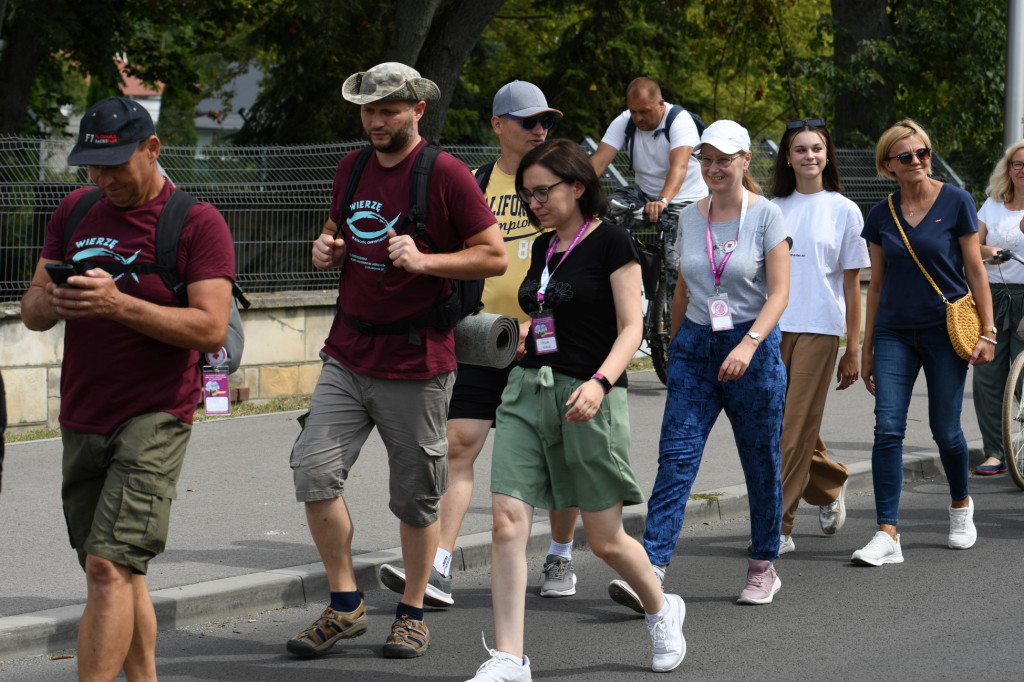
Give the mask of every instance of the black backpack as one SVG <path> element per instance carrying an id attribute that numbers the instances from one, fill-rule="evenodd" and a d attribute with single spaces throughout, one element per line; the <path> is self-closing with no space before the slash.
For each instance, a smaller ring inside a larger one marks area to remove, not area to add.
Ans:
<path id="1" fill-rule="evenodd" d="M 626 143 L 629 155 L 629 166 L 632 171 L 633 165 L 633 142 L 637 128 L 631 116 L 627 122 L 625 131 Z M 670 130 L 675 119 L 681 112 L 686 111 L 681 105 L 673 105 L 669 111 L 664 128 L 655 131 L 655 135 L 659 132 L 664 132 L 666 140 L 670 142 Z M 700 117 L 693 112 L 687 111 L 696 126 L 698 137 L 701 136 L 706 126 Z"/>
<path id="2" fill-rule="evenodd" d="M 158 219 L 155 232 L 156 263 L 103 263 L 87 260 L 72 263 L 80 273 L 92 267 L 99 267 L 112 275 L 127 274 L 159 274 L 163 282 L 177 297 L 181 306 L 188 306 L 187 288 L 177 275 L 177 257 L 179 240 L 188 212 L 197 200 L 185 191 L 174 188 Z M 233 304 L 231 308 L 227 337 L 220 353 L 204 353 L 207 365 L 214 367 L 227 365 L 229 374 L 235 372 L 239 367 L 244 347 L 244 334 L 238 304 L 247 309 L 251 304 L 237 284 L 232 282 Z M 83 195 L 71 210 L 64 230 L 63 249 L 65 257 L 74 232 L 81 220 L 103 195 L 102 190 L 96 188 Z"/>
<path id="3" fill-rule="evenodd" d="M 416 329 L 422 327 L 431 327 L 443 330 L 453 329 L 463 318 L 478 313 L 483 307 L 482 298 L 484 279 L 463 280 L 450 279 L 451 295 L 436 303 L 426 315 L 401 320 L 387 324 L 373 324 L 353 318 L 338 306 L 338 311 L 345 321 L 363 334 L 371 336 L 403 334 L 408 332 L 410 344 L 420 345 L 421 341 Z M 429 190 L 431 173 L 437 158 L 442 150 L 436 144 L 427 144 L 422 147 L 415 158 L 410 178 L 410 209 L 405 220 L 414 226 L 409 234 L 414 239 L 422 239 L 435 254 L 441 251 L 426 229 L 429 213 Z M 349 207 L 354 197 L 362 173 L 374 149 L 371 145 L 360 150 L 349 175 L 338 224 L 338 231 L 349 214 Z M 387 260 L 378 282 L 391 270 L 391 261 Z"/>

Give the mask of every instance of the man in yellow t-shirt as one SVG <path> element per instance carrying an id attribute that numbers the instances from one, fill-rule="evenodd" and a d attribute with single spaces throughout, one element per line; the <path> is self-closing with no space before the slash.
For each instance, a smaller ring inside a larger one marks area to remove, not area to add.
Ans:
<path id="1" fill-rule="evenodd" d="M 541 230 L 531 224 L 515 190 L 515 177 L 520 161 L 527 152 L 544 142 L 550 129 L 563 113 L 548 106 L 545 96 L 537 86 L 523 81 L 512 81 L 498 91 L 493 101 L 491 125 L 501 145 L 501 155 L 496 161 L 477 169 L 476 174 L 490 208 L 496 217 L 508 254 L 508 268 L 503 275 L 486 279 L 482 299 L 485 312 L 510 316 L 520 321 L 520 358 L 524 351 L 523 344 L 530 319 L 518 304 L 518 290 L 529 267 L 532 243 Z M 513 364 L 501 369 L 459 364 L 448 415 L 447 436 L 449 443 L 449 488 L 440 502 L 440 541 L 424 600 L 426 604 L 437 607 L 453 606 L 450 574 L 452 553 L 463 520 L 470 504 L 474 479 L 473 464 L 482 450 Z M 573 568 L 571 551 L 578 509 L 551 511 L 552 540 L 544 567 L 541 596 L 562 597 L 574 594 L 576 579 Z M 384 563 L 380 572 L 381 582 L 398 593 L 404 591 L 405 577 L 402 570 Z"/>

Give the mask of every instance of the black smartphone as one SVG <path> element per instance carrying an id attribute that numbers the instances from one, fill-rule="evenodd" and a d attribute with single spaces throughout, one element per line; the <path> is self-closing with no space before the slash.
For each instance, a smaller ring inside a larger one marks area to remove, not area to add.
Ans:
<path id="1" fill-rule="evenodd" d="M 77 275 L 77 271 L 73 265 L 64 263 L 47 263 L 44 267 L 53 282 L 59 286 L 67 286 L 67 280 L 69 276 Z"/>

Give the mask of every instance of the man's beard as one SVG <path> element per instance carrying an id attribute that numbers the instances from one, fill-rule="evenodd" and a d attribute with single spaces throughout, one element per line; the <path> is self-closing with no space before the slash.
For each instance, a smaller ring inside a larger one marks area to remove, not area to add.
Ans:
<path id="1" fill-rule="evenodd" d="M 371 143 L 377 151 L 387 154 L 391 153 L 395 153 L 404 149 L 411 139 L 413 134 L 413 120 L 410 118 L 404 126 L 393 134 L 386 143 L 380 143 L 376 142 L 368 135 Z"/>

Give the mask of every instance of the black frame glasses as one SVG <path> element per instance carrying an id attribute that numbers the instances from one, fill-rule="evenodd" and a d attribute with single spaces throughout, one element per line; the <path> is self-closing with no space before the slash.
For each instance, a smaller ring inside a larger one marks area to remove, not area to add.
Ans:
<path id="1" fill-rule="evenodd" d="M 734 161 L 745 154 L 745 152 L 741 151 L 731 155 L 715 158 L 698 154 L 694 155 L 697 159 L 702 167 L 707 168 L 717 165 L 722 168 L 728 168 L 732 163 Z"/>
<path id="2" fill-rule="evenodd" d="M 542 129 L 546 131 L 552 128 L 557 117 L 553 112 L 546 112 L 527 117 L 522 117 L 511 114 L 504 115 L 505 118 L 519 121 L 524 130 L 533 130 L 539 122 Z"/>
<path id="3" fill-rule="evenodd" d="M 886 157 L 886 161 L 896 159 L 903 165 L 910 165 L 913 161 L 913 157 L 917 157 L 918 160 L 924 161 L 930 158 L 932 150 L 926 147 L 924 148 L 920 148 L 912 152 L 904 152 L 900 154 L 892 156 Z"/>
<path id="4" fill-rule="evenodd" d="M 567 181 L 564 179 L 545 187 L 539 187 L 532 190 L 528 190 L 524 188 L 518 191 L 518 195 L 521 201 L 528 206 L 531 198 L 542 204 L 546 203 L 549 199 L 549 193 L 550 189 Z"/>
<path id="5" fill-rule="evenodd" d="M 799 119 L 788 121 L 785 128 L 788 130 L 802 129 L 806 126 L 826 129 L 825 121 L 819 117 L 813 118 Z"/>
<path id="6" fill-rule="evenodd" d="M 1008 168 L 1014 171 L 1019 171 L 1024 169 L 1024 161 L 1018 161 L 1014 160 L 1012 161 L 1008 161 Z"/>

